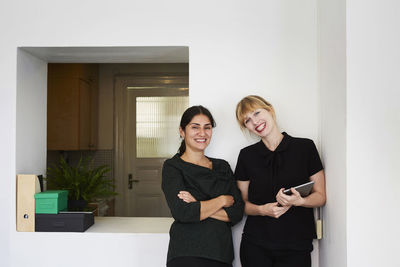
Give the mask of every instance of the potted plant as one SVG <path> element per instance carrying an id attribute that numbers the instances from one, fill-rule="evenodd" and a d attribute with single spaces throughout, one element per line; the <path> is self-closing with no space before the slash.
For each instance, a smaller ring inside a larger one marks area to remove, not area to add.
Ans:
<path id="1" fill-rule="evenodd" d="M 68 190 L 69 192 L 68 196 L 69 208 L 73 209 L 86 207 L 89 202 L 114 196 L 118 193 L 114 192 L 115 187 L 113 181 L 107 178 L 106 175 L 111 169 L 107 165 L 103 165 L 96 168 L 91 167 L 91 157 L 82 158 L 82 156 L 76 166 L 69 166 L 63 157 L 61 157 L 59 162 L 48 167 L 46 180 L 48 188 L 51 189 Z"/>

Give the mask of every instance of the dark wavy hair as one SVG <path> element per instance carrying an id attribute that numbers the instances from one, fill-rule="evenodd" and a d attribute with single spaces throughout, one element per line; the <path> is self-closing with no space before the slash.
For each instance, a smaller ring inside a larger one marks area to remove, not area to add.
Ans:
<path id="1" fill-rule="evenodd" d="M 207 116 L 211 123 L 211 127 L 212 125 L 213 129 L 216 125 L 215 121 L 210 111 L 206 108 L 203 106 L 199 105 L 197 106 L 193 106 L 186 109 L 182 116 L 180 123 L 180 128 L 184 131 L 185 131 L 185 127 L 189 124 L 196 115 L 200 115 L 201 114 Z M 186 149 L 186 147 L 185 140 L 183 139 L 180 146 L 177 152 L 181 155 L 183 155 Z"/>

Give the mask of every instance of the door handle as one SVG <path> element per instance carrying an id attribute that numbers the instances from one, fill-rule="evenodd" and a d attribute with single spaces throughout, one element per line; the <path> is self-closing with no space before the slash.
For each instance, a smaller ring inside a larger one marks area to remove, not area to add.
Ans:
<path id="1" fill-rule="evenodd" d="M 140 180 L 134 179 L 133 180 L 133 176 L 132 174 L 128 174 L 128 189 L 132 189 L 133 187 L 133 183 L 138 183 L 139 181 Z"/>

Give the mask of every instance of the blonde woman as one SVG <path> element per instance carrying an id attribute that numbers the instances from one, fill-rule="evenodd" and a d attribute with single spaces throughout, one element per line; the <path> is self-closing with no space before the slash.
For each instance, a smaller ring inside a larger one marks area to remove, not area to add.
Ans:
<path id="1" fill-rule="evenodd" d="M 241 128 L 259 137 L 260 141 L 244 148 L 240 152 L 234 174 L 245 203 L 245 213 L 248 215 L 242 237 L 240 253 L 242 267 L 311 267 L 312 239 L 316 238 L 313 212 L 312 208 L 324 205 L 326 200 L 325 185 L 325 178 L 321 161 L 313 141 L 309 139 L 293 137 L 285 132 L 281 133 L 277 125 L 275 111 L 272 105 L 260 96 L 251 95 L 244 98 L 236 105 L 236 118 Z M 293 187 L 310 181 L 315 181 L 311 194 L 303 198 Z M 292 195 L 284 194 L 282 190 L 291 188 Z"/>

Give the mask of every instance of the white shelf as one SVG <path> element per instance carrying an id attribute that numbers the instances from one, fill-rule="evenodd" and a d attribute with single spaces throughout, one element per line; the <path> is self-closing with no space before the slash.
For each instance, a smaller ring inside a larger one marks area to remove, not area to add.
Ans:
<path id="1" fill-rule="evenodd" d="M 168 234 L 170 227 L 174 220 L 173 218 L 161 217 L 95 217 L 95 224 L 88 229 L 85 233 L 129 233 L 162 234 Z"/>

